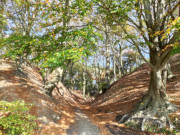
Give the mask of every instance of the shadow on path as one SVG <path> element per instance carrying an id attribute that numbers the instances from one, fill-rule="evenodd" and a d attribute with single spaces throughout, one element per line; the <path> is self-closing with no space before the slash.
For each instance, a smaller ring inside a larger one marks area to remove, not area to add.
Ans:
<path id="1" fill-rule="evenodd" d="M 70 129 L 67 129 L 67 135 L 100 135 L 100 133 L 98 127 L 96 125 L 92 124 L 88 117 L 83 113 L 82 113 L 80 109 L 77 109 L 75 110 L 76 114 L 76 123 L 73 125 L 72 125 Z"/>

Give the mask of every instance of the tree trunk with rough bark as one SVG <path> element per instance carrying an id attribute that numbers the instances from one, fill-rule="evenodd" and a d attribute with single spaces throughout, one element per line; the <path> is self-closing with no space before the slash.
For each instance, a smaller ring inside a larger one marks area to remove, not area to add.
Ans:
<path id="1" fill-rule="evenodd" d="M 63 71 L 63 69 L 62 68 L 58 68 L 54 71 L 53 75 L 54 74 L 53 78 L 49 81 L 47 81 L 45 85 L 43 91 L 44 89 L 44 91 L 47 95 L 52 96 L 52 92 L 57 85 L 61 78 Z"/>
<path id="2" fill-rule="evenodd" d="M 17 74 L 21 76 L 26 74 L 24 72 L 22 66 L 24 62 L 24 57 L 21 55 L 20 54 L 19 58 L 16 59 L 16 62 Z"/>
<path id="3" fill-rule="evenodd" d="M 151 77 L 148 91 L 144 98 L 143 99 L 132 113 L 132 114 L 124 116 L 121 120 L 120 122 L 127 121 L 125 122 L 128 126 L 133 124 L 136 128 L 141 128 L 142 131 L 151 129 L 153 127 L 163 128 L 167 126 L 171 128 L 173 127 L 169 118 L 168 114 L 176 111 L 176 107 L 171 103 L 170 104 L 169 98 L 166 92 L 166 85 L 168 74 L 168 67 L 167 62 L 165 63 L 163 67 L 160 63 L 159 65 L 160 60 L 155 52 L 150 51 L 150 61 L 153 66 L 152 68 L 151 66 Z M 168 61 L 168 60 L 170 56 L 167 56 L 164 60 L 164 61 Z M 141 124 L 136 124 L 139 123 Z"/>
<path id="4" fill-rule="evenodd" d="M 124 122 L 132 127 L 137 127 L 142 129 L 140 130 L 147 130 L 155 128 L 159 128 L 168 127 L 173 128 L 169 117 L 169 113 L 175 112 L 177 110 L 175 106 L 169 101 L 168 96 L 166 92 L 166 84 L 168 73 L 167 64 L 169 60 L 171 52 L 173 48 L 173 44 L 175 43 L 177 38 L 179 34 L 177 29 L 167 32 L 168 28 L 169 27 L 165 27 L 173 21 L 179 15 L 174 13 L 179 10 L 179 1 L 170 1 L 162 0 L 158 1 L 154 0 L 146 0 L 144 1 L 138 1 L 135 3 L 135 7 L 136 13 L 133 17 L 129 16 L 127 17 L 128 23 L 132 24 L 137 30 L 140 34 L 149 49 L 150 55 L 150 62 L 143 56 L 142 51 L 144 51 L 140 48 L 140 44 L 135 39 L 130 37 L 130 40 L 137 49 L 141 57 L 151 68 L 151 78 L 149 88 L 147 93 L 141 102 L 137 106 L 135 110 L 129 114 L 123 116 L 120 122 Z M 123 27 L 121 27 L 127 35 L 132 35 Z M 134 17 L 137 19 L 138 23 L 134 21 Z M 139 7 L 143 8 L 140 10 L 136 10 Z M 166 39 L 164 35 L 168 32 Z M 116 22 L 122 26 L 117 20 Z M 162 34 L 156 34 L 160 32 Z"/>

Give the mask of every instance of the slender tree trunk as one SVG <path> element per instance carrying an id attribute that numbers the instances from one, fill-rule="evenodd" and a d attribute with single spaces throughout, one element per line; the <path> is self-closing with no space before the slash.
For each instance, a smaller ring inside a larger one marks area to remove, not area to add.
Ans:
<path id="1" fill-rule="evenodd" d="M 132 65 L 130 60 L 129 67 L 129 71 L 131 74 L 132 70 Z"/>
<path id="2" fill-rule="evenodd" d="M 68 20 L 68 16 L 69 4 L 69 0 L 65 0 L 65 8 L 63 20 L 63 25 L 62 36 L 65 40 L 66 39 L 66 35 Z"/>
<path id="3" fill-rule="evenodd" d="M 85 92 L 86 90 L 85 95 L 87 92 L 88 96 L 90 94 L 90 90 L 87 88 L 89 88 L 88 85 L 90 85 L 90 79 L 92 78 L 88 78 L 88 71 L 87 67 L 88 69 L 87 61 L 86 59 L 85 64 L 85 69 L 86 67 L 85 72 Z M 92 87 L 92 84 L 91 85 Z"/>
<path id="4" fill-rule="evenodd" d="M 101 78 L 101 71 L 99 63 L 98 64 L 98 91 L 101 95 L 102 91 L 102 88 L 100 88 Z"/>
<path id="5" fill-rule="evenodd" d="M 85 98 L 86 90 L 86 74 L 84 69 L 83 74 L 83 95 Z"/>
<path id="6" fill-rule="evenodd" d="M 168 79 L 172 79 L 174 76 L 172 72 L 170 63 L 168 61 L 167 65 L 167 69 Z"/>
<path id="7" fill-rule="evenodd" d="M 118 80 L 117 79 L 116 68 L 116 59 L 114 54 L 113 57 L 113 67 L 114 77 L 114 81 Z"/>
<path id="8" fill-rule="evenodd" d="M 124 71 L 123 63 L 122 56 L 122 49 L 123 43 L 121 41 L 121 44 L 119 46 L 119 52 L 118 53 L 119 57 L 118 62 L 119 60 L 119 67 L 118 65 L 119 69 L 118 67 L 119 75 L 120 77 L 125 74 Z"/>
<path id="9" fill-rule="evenodd" d="M 73 84 L 74 80 L 73 77 L 74 79 L 73 68 L 74 63 L 75 62 L 71 61 L 69 75 L 70 73 L 70 87 L 72 91 L 74 87 L 74 82 Z"/>
<path id="10" fill-rule="evenodd" d="M 106 91 L 109 87 L 110 83 L 110 56 L 109 43 L 108 27 L 107 25 L 106 28 L 106 32 L 105 30 L 106 38 Z"/>
<path id="11" fill-rule="evenodd" d="M 93 67 L 95 70 L 94 79 L 92 80 L 95 80 L 95 86 L 96 86 L 98 82 L 97 79 L 98 75 L 97 77 L 97 63 L 96 65 L 97 61 L 97 55 L 95 55 L 94 62 L 94 67 Z"/>
<path id="12" fill-rule="evenodd" d="M 63 72 L 61 78 L 61 82 L 64 82 L 65 77 L 67 73 L 67 70 L 63 70 Z M 71 62 L 71 60 L 68 60 L 67 66 L 66 67 L 68 68 Z"/>

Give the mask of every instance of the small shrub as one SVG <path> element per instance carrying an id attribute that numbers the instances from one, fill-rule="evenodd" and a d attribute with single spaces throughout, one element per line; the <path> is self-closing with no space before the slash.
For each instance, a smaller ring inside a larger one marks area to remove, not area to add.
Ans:
<path id="1" fill-rule="evenodd" d="M 7 134 L 8 135 L 28 135 L 32 134 L 35 128 L 37 128 L 36 120 L 37 118 L 27 113 L 29 109 L 30 109 L 32 105 L 31 104 L 27 104 L 23 101 L 18 100 L 13 102 L 0 101 L 0 112 L 4 114 L 4 116 L 0 117 L 0 130 L 4 130 L 0 132 L 0 134 L 3 132 Z"/>
<path id="2" fill-rule="evenodd" d="M 162 128 L 160 129 L 156 129 L 156 133 L 159 133 L 169 135 L 174 135 L 178 134 L 178 131 L 174 130 L 171 130 L 167 128 Z"/>
<path id="3" fill-rule="evenodd" d="M 171 115 L 170 119 L 174 127 L 173 129 L 169 129 L 168 127 L 166 128 L 156 129 L 156 133 L 159 133 L 169 135 L 173 135 L 180 134 L 180 122 L 179 117 L 175 115 Z"/>

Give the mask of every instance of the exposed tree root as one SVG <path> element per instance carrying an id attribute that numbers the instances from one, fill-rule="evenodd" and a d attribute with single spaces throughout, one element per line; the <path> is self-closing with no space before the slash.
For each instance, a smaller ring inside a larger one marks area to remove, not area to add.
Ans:
<path id="1" fill-rule="evenodd" d="M 163 128 L 168 127 L 171 129 L 175 128 L 174 127 L 170 120 L 169 116 L 167 115 L 170 113 L 172 113 L 176 111 L 176 107 L 167 100 L 166 102 L 163 102 L 160 100 L 153 101 L 149 102 L 150 100 L 147 101 L 147 97 L 143 102 L 141 102 L 137 108 L 131 113 L 124 115 L 119 122 L 120 123 L 124 123 L 128 126 L 136 129 L 140 129 L 143 131 L 149 131 L 155 129 L 159 129 Z"/>

